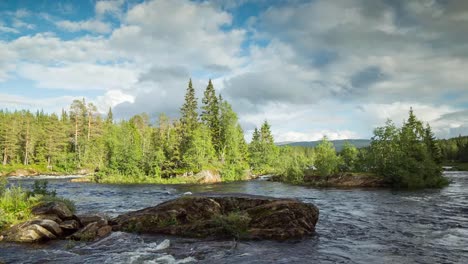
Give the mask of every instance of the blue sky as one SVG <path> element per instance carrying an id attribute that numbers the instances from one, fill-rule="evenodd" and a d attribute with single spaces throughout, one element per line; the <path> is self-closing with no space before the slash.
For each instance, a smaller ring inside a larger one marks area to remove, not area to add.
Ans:
<path id="1" fill-rule="evenodd" d="M 431 123 L 438 137 L 450 137 L 468 133 L 468 5 L 468 1 L 447 1 L 427 0 L 405 1 L 367 0 L 333 1 L 321 0 L 240 0 L 157 0 L 139 1 L 109 0 L 55 1 L 37 0 L 0 1 L 0 108 L 44 110 L 52 113 L 67 109 L 74 99 L 84 98 L 95 103 L 103 113 L 112 106 L 117 117 L 126 118 L 144 111 L 155 117 L 163 111 L 176 119 L 188 79 L 192 78 L 200 99 L 209 78 L 213 79 L 216 90 L 232 103 L 247 134 L 266 119 L 270 121 L 277 141 L 297 141 L 316 140 L 325 135 L 333 139 L 370 138 L 373 128 L 384 123 L 388 117 L 400 124 L 411 106 L 422 120 Z"/>

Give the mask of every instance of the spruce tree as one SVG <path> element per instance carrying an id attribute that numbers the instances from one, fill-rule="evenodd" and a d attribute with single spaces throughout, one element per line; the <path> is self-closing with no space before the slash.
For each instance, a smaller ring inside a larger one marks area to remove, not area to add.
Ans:
<path id="1" fill-rule="evenodd" d="M 192 81 L 190 78 L 188 86 L 186 91 L 184 104 L 181 108 L 181 123 L 184 129 L 186 136 L 190 135 L 195 129 L 198 126 L 197 99 L 195 96 L 195 91 L 192 85 Z"/>
<path id="2" fill-rule="evenodd" d="M 222 100 L 221 95 L 218 101 L 218 99 L 213 85 L 211 79 L 210 79 L 205 91 L 202 101 L 203 104 L 201 118 L 203 123 L 209 128 L 213 144 L 218 155 L 220 155 L 221 149 L 221 140 L 222 134 L 220 124 L 220 100 Z"/>

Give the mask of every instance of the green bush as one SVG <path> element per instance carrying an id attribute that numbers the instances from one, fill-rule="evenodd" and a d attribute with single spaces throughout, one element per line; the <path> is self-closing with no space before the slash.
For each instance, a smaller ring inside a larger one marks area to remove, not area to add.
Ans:
<path id="1" fill-rule="evenodd" d="M 31 215 L 31 208 L 36 205 L 42 202 L 58 201 L 63 202 L 73 212 L 75 212 L 75 204 L 70 200 L 58 197 L 56 197 L 55 191 L 49 191 L 47 188 L 48 184 L 47 181 L 36 181 L 33 186 L 33 190 L 26 190 L 19 186 L 14 186 L 6 187 L 6 182 L 3 178 L 0 182 L 0 230 L 17 223 L 28 220 Z"/>
<path id="2" fill-rule="evenodd" d="M 227 215 L 223 215 L 215 216 L 213 220 L 215 226 L 220 227 L 219 232 L 223 235 L 227 237 L 233 237 L 237 239 L 244 237 L 247 233 L 249 224 L 251 220 L 248 214 L 239 212 L 232 212 Z"/>

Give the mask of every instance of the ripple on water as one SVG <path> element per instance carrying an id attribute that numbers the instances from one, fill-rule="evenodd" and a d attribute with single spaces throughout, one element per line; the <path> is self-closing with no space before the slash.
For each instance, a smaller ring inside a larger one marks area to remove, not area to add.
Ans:
<path id="1" fill-rule="evenodd" d="M 51 188 L 57 189 L 57 194 L 76 201 L 79 213 L 94 212 L 104 212 L 113 216 L 129 211 L 155 205 L 181 195 L 186 192 L 235 192 L 282 197 L 291 197 L 315 204 L 320 208 L 320 217 L 315 236 L 303 240 L 286 242 L 262 241 L 251 241 L 238 243 L 228 240 L 208 241 L 161 236 L 136 235 L 117 232 L 99 242 L 70 245 L 65 241 L 58 241 L 41 246 L 33 246 L 0 244 L 0 262 L 17 263 L 180 263 L 197 261 L 199 263 L 468 263 L 468 173 L 450 172 L 446 174 L 453 182 L 449 187 L 439 190 L 403 191 L 396 192 L 384 189 L 374 189 L 362 190 L 318 189 L 264 181 L 257 181 L 207 185 L 101 185 L 90 183 L 70 183 L 68 179 L 51 180 L 49 184 Z M 33 184 L 31 179 L 12 179 L 11 182 L 20 182 L 25 188 Z M 170 246 L 164 249 L 157 249 L 165 239 L 170 239 Z"/>

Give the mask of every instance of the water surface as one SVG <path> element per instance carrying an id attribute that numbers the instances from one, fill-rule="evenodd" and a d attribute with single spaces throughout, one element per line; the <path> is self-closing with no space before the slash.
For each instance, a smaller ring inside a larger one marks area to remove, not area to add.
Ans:
<path id="1" fill-rule="evenodd" d="M 468 172 L 445 172 L 453 182 L 450 186 L 439 190 L 397 191 L 386 189 L 319 189 L 265 181 L 255 181 L 206 185 L 108 185 L 89 183 L 72 183 L 67 179 L 49 180 L 50 188 L 57 189 L 57 194 L 76 201 L 78 213 L 101 212 L 114 216 L 129 211 L 156 205 L 164 201 L 178 197 L 186 192 L 215 192 L 224 193 L 233 192 L 282 197 L 292 197 L 319 206 L 320 216 L 316 229 L 316 235 L 299 241 L 278 242 L 272 241 L 250 241 L 237 243 L 229 240 L 212 241 L 164 236 L 139 235 L 116 232 L 103 240 L 93 243 L 57 241 L 35 246 L 0 243 L 0 262 L 13 263 L 231 263 L 468 263 Z M 32 179 L 10 179 L 11 182 L 28 186 L 32 185 Z M 170 246 L 163 250 L 156 248 L 166 239 L 170 239 Z"/>

